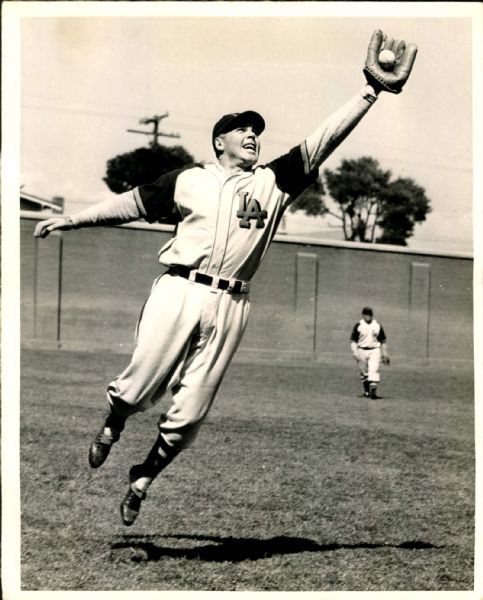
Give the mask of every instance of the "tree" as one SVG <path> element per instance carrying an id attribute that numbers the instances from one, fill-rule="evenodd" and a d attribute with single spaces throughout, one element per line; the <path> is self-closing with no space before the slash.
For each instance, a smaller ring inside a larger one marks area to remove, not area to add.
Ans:
<path id="1" fill-rule="evenodd" d="M 323 183 L 319 177 L 310 185 L 304 191 L 291 206 L 291 211 L 302 210 L 308 215 L 315 216 L 326 214 L 328 210 L 324 203 L 323 196 L 325 195 L 325 191 Z"/>
<path id="2" fill-rule="evenodd" d="M 430 211 L 430 202 L 425 194 L 425 190 L 409 178 L 398 178 L 384 190 L 382 206 L 378 224 L 383 232 L 377 241 L 381 243 L 400 245 L 406 245 L 406 239 L 412 236 L 415 223 L 423 222 Z"/>
<path id="3" fill-rule="evenodd" d="M 293 204 L 291 210 L 303 210 L 308 214 L 331 215 L 340 221 L 345 240 L 352 241 L 387 243 L 406 246 L 408 238 L 413 234 L 415 224 L 424 221 L 431 208 L 424 189 L 409 178 L 401 178 L 391 181 L 391 172 L 382 170 L 376 160 L 369 156 L 350 160 L 344 159 L 336 170 L 324 170 L 325 183 L 334 205 L 333 209 L 328 207 L 323 197 L 324 187 L 322 183 L 322 193 L 318 201 L 320 209 L 316 212 L 317 203 L 312 199 L 308 202 L 303 193 Z"/>
<path id="4" fill-rule="evenodd" d="M 160 144 L 153 147 L 141 147 L 131 152 L 119 155 L 107 161 L 107 168 L 106 175 L 103 180 L 112 192 L 122 193 L 142 184 L 151 183 L 163 174 L 194 162 L 194 158 L 181 146 L 166 147 Z"/>

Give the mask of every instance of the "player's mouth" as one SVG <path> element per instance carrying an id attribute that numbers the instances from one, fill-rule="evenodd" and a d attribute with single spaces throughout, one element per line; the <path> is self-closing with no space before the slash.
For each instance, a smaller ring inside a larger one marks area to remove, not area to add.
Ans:
<path id="1" fill-rule="evenodd" d="M 253 152 L 256 152 L 256 144 L 251 142 L 246 144 L 242 145 L 243 149 Z"/>

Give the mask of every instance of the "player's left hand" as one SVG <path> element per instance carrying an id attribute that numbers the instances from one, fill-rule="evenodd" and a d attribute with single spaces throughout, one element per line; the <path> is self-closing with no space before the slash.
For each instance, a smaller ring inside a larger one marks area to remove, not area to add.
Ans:
<path id="1" fill-rule="evenodd" d="M 395 40 L 389 37 L 380 30 L 375 30 L 369 43 L 365 65 L 363 71 L 367 81 L 374 88 L 376 92 L 383 91 L 397 94 L 401 92 L 404 85 L 408 79 L 414 63 L 418 49 L 416 45 L 412 43 L 407 45 L 404 40 Z M 395 62 L 391 70 L 384 70 L 378 60 L 379 54 L 382 49 L 391 50 L 395 55 Z"/>
<path id="2" fill-rule="evenodd" d="M 69 230 L 73 228 L 72 220 L 68 217 L 60 216 L 62 217 L 55 217 L 39 222 L 36 226 L 34 232 L 34 237 L 46 238 L 52 231 L 59 230 Z"/>

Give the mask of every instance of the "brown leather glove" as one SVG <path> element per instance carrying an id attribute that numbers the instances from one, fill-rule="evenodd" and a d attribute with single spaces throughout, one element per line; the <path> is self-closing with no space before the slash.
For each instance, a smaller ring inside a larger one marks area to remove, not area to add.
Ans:
<path id="1" fill-rule="evenodd" d="M 366 60 L 363 72 L 368 83 L 373 87 L 376 92 L 385 91 L 396 94 L 400 93 L 410 74 L 415 60 L 418 48 L 415 44 L 411 44 L 407 45 L 403 40 L 394 40 L 388 37 L 380 30 L 375 30 L 372 35 L 368 48 Z M 382 49 L 390 50 L 395 53 L 396 60 L 394 66 L 389 70 L 383 69 L 379 62 L 378 58 L 379 54 Z"/>

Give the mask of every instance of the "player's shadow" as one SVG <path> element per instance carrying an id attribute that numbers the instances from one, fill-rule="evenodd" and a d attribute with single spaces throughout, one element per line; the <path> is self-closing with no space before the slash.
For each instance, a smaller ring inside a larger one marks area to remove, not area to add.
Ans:
<path id="1" fill-rule="evenodd" d="M 137 562 L 157 561 L 163 558 L 181 558 L 199 560 L 210 562 L 233 562 L 252 561 L 271 557 L 275 555 L 282 555 L 306 552 L 325 552 L 343 549 L 375 549 L 380 548 L 421 549 L 431 549 L 437 547 L 430 543 L 419 541 L 408 541 L 397 544 L 360 542 L 352 544 L 336 543 L 321 544 L 311 539 L 283 536 L 278 536 L 266 539 L 173 534 L 161 536 L 151 535 L 125 535 L 111 544 L 111 551 L 130 550 L 130 560 Z M 182 546 L 175 542 L 172 546 L 166 544 L 159 545 L 160 538 L 168 540 L 184 540 L 188 543 Z M 192 546 L 194 542 L 202 542 L 201 545 Z M 115 558 L 117 553 L 113 552 L 110 558 Z"/>

